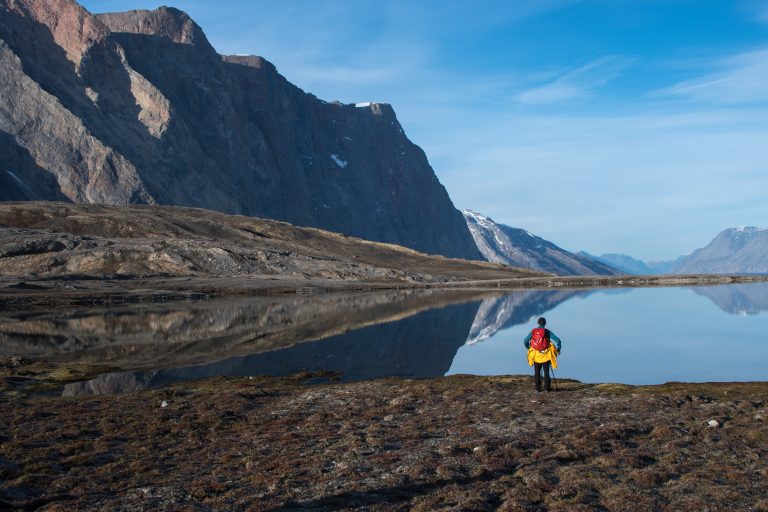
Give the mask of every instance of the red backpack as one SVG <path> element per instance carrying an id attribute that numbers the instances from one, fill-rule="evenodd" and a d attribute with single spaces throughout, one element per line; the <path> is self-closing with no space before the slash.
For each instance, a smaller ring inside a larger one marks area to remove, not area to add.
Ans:
<path id="1" fill-rule="evenodd" d="M 549 338 L 547 330 L 544 328 L 534 328 L 532 331 L 532 336 L 530 342 L 530 347 L 538 351 L 542 351 L 547 349 L 549 345 Z"/>

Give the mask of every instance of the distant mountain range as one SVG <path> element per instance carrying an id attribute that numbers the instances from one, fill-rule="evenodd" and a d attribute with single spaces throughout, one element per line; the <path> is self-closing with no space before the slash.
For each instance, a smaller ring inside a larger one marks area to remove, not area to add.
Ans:
<path id="1" fill-rule="evenodd" d="M 560 275 L 617 275 L 622 273 L 609 264 L 590 257 L 569 252 L 546 240 L 521 229 L 497 223 L 487 216 L 468 210 L 461 210 L 479 250 L 488 261 L 506 264 L 512 266 L 554 273 Z"/>
<path id="2" fill-rule="evenodd" d="M 436 177 L 423 151 L 408 139 L 391 106 L 384 103 L 345 104 L 323 101 L 288 82 L 269 61 L 257 56 L 222 56 L 214 50 L 200 27 L 184 12 L 166 6 L 156 9 L 94 15 L 72 0 L 0 0 L 0 200 L 50 200 L 117 205 L 141 203 L 200 207 L 228 213 L 286 221 L 299 226 L 316 227 L 369 240 L 397 244 L 428 253 L 471 259 L 481 259 L 463 218 Z"/>
<path id="3" fill-rule="evenodd" d="M 577 253 L 584 257 L 594 258 L 629 274 L 727 274 L 768 273 L 768 229 L 753 227 L 728 228 L 720 233 L 706 246 L 674 260 L 644 262 L 627 255 L 610 253 L 596 256 L 583 252 Z"/>
<path id="4" fill-rule="evenodd" d="M 768 273 L 768 229 L 762 229 L 755 227 L 741 227 L 726 229 L 719 234 L 706 246 L 696 250 L 674 267 L 674 273 Z"/>
<path id="5" fill-rule="evenodd" d="M 624 254 L 611 253 L 595 256 L 581 250 L 576 254 L 603 262 L 617 269 L 623 273 L 638 275 L 669 274 L 684 257 L 679 258 L 671 261 L 651 261 L 645 262 Z"/>

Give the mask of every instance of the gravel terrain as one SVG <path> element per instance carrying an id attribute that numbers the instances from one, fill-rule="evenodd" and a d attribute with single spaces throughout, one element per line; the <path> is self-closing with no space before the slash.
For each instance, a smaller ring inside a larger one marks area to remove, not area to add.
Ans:
<path id="1" fill-rule="evenodd" d="M 343 384 L 333 383 L 333 376 L 305 375 L 280 379 L 254 378 L 212 379 L 135 393 L 65 398 L 13 392 L 13 381 L 23 375 L 49 384 L 83 377 L 87 370 L 5 360 L 2 372 L 4 390 L 0 410 L 5 425 L 0 438 L 0 508 L 26 510 L 507 510 L 607 510 L 611 511 L 684 510 L 768 510 L 768 401 L 768 383 L 668 384 L 657 386 L 590 385 L 561 380 L 555 393 L 536 393 L 528 376 L 481 377 L 461 376 L 422 380 L 391 379 Z"/>

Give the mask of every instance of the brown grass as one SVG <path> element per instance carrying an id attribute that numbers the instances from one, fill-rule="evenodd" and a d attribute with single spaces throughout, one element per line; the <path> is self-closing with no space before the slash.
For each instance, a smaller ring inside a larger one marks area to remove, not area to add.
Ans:
<path id="1" fill-rule="evenodd" d="M 670 385 L 639 388 L 589 385 L 563 380 L 560 393 L 536 394 L 528 378 L 461 376 L 423 381 L 395 380 L 312 386 L 303 385 L 306 376 L 287 379 L 214 379 L 126 395 L 73 398 L 39 398 L 6 394 L 0 401 L 3 426 L 0 437 L 0 506 L 52 510 L 142 510 L 147 509 L 230 510 L 601 510 L 766 510 L 768 492 L 765 442 L 768 383 Z M 717 429 L 706 425 L 713 417 L 722 423 Z"/>

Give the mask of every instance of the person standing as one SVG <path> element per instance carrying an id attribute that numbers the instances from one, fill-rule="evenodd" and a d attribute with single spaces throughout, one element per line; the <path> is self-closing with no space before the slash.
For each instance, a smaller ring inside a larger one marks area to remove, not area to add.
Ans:
<path id="1" fill-rule="evenodd" d="M 550 393 L 550 366 L 557 369 L 557 357 L 560 353 L 561 349 L 561 341 L 555 334 L 545 327 L 546 323 L 546 318 L 540 317 L 537 322 L 538 326 L 529 333 L 524 340 L 524 344 L 529 353 L 527 354 L 529 366 L 534 366 L 534 375 L 536 391 L 542 392 L 541 371 L 544 370 L 544 390 Z"/>

